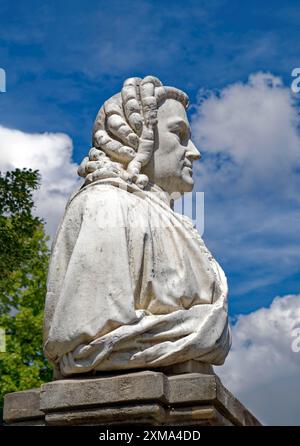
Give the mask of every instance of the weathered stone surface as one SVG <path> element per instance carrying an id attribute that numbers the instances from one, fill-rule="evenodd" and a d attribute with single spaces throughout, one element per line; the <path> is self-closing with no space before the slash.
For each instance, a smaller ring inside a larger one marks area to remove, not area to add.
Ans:
<path id="1" fill-rule="evenodd" d="M 249 425 L 253 425 L 257 424 L 257 420 L 222 384 L 219 378 L 215 375 L 200 375 L 195 373 L 186 375 L 174 376 L 168 378 L 169 386 L 169 403 L 174 405 L 178 404 L 211 401 L 214 406 L 227 415 L 230 420 L 232 420 L 233 424 Z"/>
<path id="2" fill-rule="evenodd" d="M 121 424 L 162 426 L 163 425 L 174 425 L 178 426 L 183 425 L 212 425 L 229 426 L 234 425 L 227 419 L 213 406 L 201 406 L 178 408 L 173 408 L 163 407 L 159 404 L 146 404 L 130 406 L 124 405 L 119 407 L 92 409 L 88 409 L 84 411 L 76 411 L 58 412 L 46 414 L 46 425 L 59 425 L 63 426 L 72 425 L 119 425 Z"/>
<path id="3" fill-rule="evenodd" d="M 182 363 L 176 364 L 161 368 L 158 370 L 161 371 L 167 375 L 176 375 L 190 373 L 196 373 L 207 374 L 211 375 L 214 374 L 213 368 L 210 364 L 204 363 L 197 361 L 193 360 L 189 360 Z"/>
<path id="4" fill-rule="evenodd" d="M 209 405 L 202 405 L 200 406 L 185 407 L 179 408 L 181 407 L 172 408 L 168 411 L 168 415 L 163 423 L 166 425 L 174 425 L 178 426 L 183 425 L 195 425 L 199 426 L 203 425 L 218 426 L 232 426 L 231 421 L 221 414 L 215 406 Z"/>
<path id="5" fill-rule="evenodd" d="M 33 389 L 25 391 L 10 393 L 5 395 L 4 404 L 4 411 L 3 416 L 5 421 L 8 423 L 12 422 L 16 420 L 18 421 L 27 420 L 35 420 L 34 424 L 39 424 L 39 421 L 44 419 L 44 413 L 40 409 L 40 389 Z"/>
<path id="6" fill-rule="evenodd" d="M 16 424 L 26 420 L 29 425 L 31 413 L 33 421 L 41 420 L 41 412 L 45 417 L 45 425 L 95 425 L 116 424 L 183 425 L 260 425 L 259 421 L 223 386 L 216 375 L 208 375 L 196 373 L 168 376 L 160 372 L 146 371 L 110 376 L 106 376 L 55 381 L 42 386 L 39 407 L 38 403 L 38 391 L 34 390 L 35 397 L 31 401 L 31 409 L 28 398 L 20 397 L 20 393 L 8 395 L 4 414 L 6 422 Z M 14 413 L 13 408 L 18 408 Z"/>
<path id="7" fill-rule="evenodd" d="M 217 391 L 217 384 L 215 375 L 205 375 L 193 373 L 190 374 L 175 376 L 168 377 L 169 391 L 168 400 L 170 404 L 194 403 L 198 402 L 209 401 L 214 401 L 216 397 Z"/>
<path id="8" fill-rule="evenodd" d="M 167 377 L 162 373 L 147 371 L 108 377 L 94 378 L 74 379 L 55 381 L 41 386 L 41 410 L 48 412 L 52 410 L 74 408 L 89 407 L 110 404 L 146 401 L 160 401 L 167 402 Z"/>
<path id="9" fill-rule="evenodd" d="M 107 425 L 126 424 L 147 424 L 154 425 L 158 424 L 165 419 L 165 410 L 161 405 L 148 403 L 150 404 L 124 405 L 116 407 L 106 407 L 95 409 L 90 409 L 75 411 L 57 412 L 46 414 L 46 425 L 96 425 L 103 424 Z"/>

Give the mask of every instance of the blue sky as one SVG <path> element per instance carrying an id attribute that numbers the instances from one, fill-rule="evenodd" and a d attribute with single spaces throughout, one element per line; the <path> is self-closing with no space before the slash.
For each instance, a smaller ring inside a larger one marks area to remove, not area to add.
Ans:
<path id="1" fill-rule="evenodd" d="M 299 37 L 300 5 L 298 1 L 283 1 L 194 0 L 175 1 L 119 0 L 101 1 L 65 0 L 13 2 L 0 0 L 0 67 L 7 71 L 7 93 L 0 94 L 1 166 L 27 165 L 41 168 L 47 188 L 47 224 L 57 225 L 56 207 L 63 207 L 66 200 L 66 191 L 73 189 L 76 166 L 89 149 L 93 120 L 103 101 L 119 90 L 126 77 L 152 75 L 160 78 L 164 84 L 179 87 L 188 93 L 192 105 L 189 112 L 196 142 L 203 155 L 201 164 L 196 169 L 196 190 L 205 192 L 205 241 L 225 270 L 230 285 L 230 313 L 233 318 L 239 314 L 249 314 L 270 305 L 276 296 L 298 295 L 300 287 L 300 193 L 299 95 L 292 94 L 290 90 L 292 68 L 300 66 Z M 36 165 L 30 164 L 33 158 L 39 160 Z M 45 152 L 38 153 L 39 147 L 45 147 Z M 14 159 L 8 159 L 11 153 L 17 154 Z M 50 135 L 30 137 L 46 132 Z M 60 178 L 64 167 L 64 180 Z M 61 164 L 55 164 L 55 156 Z"/>
<path id="2" fill-rule="evenodd" d="M 74 159 L 79 162 L 90 141 L 91 123 L 101 102 L 118 89 L 125 77 L 153 72 L 167 84 L 175 84 L 187 91 L 193 102 L 200 87 L 209 88 L 220 88 L 229 83 L 239 80 L 245 80 L 252 71 L 266 70 L 281 75 L 286 82 L 290 82 L 291 67 L 297 66 L 298 56 L 297 34 L 300 12 L 297 1 L 282 2 L 274 0 L 264 4 L 258 1 L 162 1 L 77 1 L 30 1 L 16 3 L 1 0 L 0 5 L 0 62 L 8 72 L 7 86 L 8 94 L 1 98 L 0 111 L 2 124 L 28 131 L 62 131 L 71 134 L 75 146 Z"/>
<path id="3" fill-rule="evenodd" d="M 155 74 L 166 84 L 176 85 L 188 92 L 192 103 L 196 103 L 200 89 L 220 89 L 235 82 L 245 82 L 250 74 L 259 71 L 267 71 L 281 77 L 287 87 L 291 82 L 291 69 L 299 65 L 299 45 L 297 37 L 300 15 L 300 9 L 297 1 L 282 2 L 274 1 L 263 4 L 259 1 L 244 2 L 236 1 L 103 1 L 56 1 L 40 2 L 30 0 L 16 4 L 6 1 L 0 1 L 0 65 L 7 71 L 7 93 L 1 95 L 0 108 L 1 125 L 27 132 L 64 132 L 72 138 L 74 146 L 73 159 L 78 163 L 89 148 L 92 122 L 99 107 L 103 101 L 119 89 L 124 79 L 133 75 Z M 263 305 L 268 305 L 276 294 L 295 293 L 299 288 L 300 277 L 297 271 L 275 282 L 244 293 L 242 298 L 237 290 L 239 282 L 254 271 L 241 271 L 237 265 L 226 264 L 226 254 L 221 244 L 216 249 L 215 255 L 224 262 L 231 287 L 231 314 L 246 313 Z M 210 196 L 210 190 L 205 190 L 206 212 L 218 204 Z M 205 239 L 209 243 L 214 237 L 214 224 L 206 225 Z"/>

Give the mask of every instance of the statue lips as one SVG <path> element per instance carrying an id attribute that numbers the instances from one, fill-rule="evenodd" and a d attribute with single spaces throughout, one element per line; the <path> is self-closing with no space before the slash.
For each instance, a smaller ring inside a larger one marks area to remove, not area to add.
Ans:
<path id="1" fill-rule="evenodd" d="M 186 167 L 188 170 L 191 176 L 193 175 L 192 164 L 186 157 L 183 164 L 183 167 Z"/>

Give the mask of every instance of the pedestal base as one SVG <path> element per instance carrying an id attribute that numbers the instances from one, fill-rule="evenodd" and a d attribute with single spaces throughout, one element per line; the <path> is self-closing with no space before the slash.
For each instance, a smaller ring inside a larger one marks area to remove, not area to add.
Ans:
<path id="1" fill-rule="evenodd" d="M 143 371 L 138 372 L 89 378 L 80 378 L 59 380 L 42 385 L 40 389 L 36 389 L 8 394 L 5 398 L 4 411 L 4 420 L 6 424 L 21 425 L 115 425 L 126 424 L 166 426 L 171 425 L 175 426 L 186 425 L 196 426 L 203 425 L 260 425 L 259 421 L 224 387 L 217 376 L 213 374 L 190 373 L 171 375 L 156 371 Z"/>

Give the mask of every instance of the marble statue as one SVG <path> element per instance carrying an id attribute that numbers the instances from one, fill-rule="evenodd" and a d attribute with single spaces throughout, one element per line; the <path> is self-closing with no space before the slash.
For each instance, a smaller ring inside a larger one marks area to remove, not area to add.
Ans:
<path id="1" fill-rule="evenodd" d="M 193 189 L 192 164 L 201 157 L 191 140 L 191 132 L 187 117 L 188 97 L 184 92 L 172 87 L 165 87 L 156 77 L 148 76 L 143 79 L 131 78 L 126 80 L 121 91 L 105 102 L 98 112 L 93 129 L 93 146 L 77 171 L 84 179 L 83 185 L 70 198 L 53 244 L 47 287 L 44 330 L 44 354 L 63 377 L 79 374 L 134 369 L 157 369 L 192 360 L 207 364 L 223 364 L 230 347 L 230 333 L 227 310 L 227 282 L 223 271 L 206 247 L 190 219 L 174 212 L 172 206 L 174 194 L 189 192 Z"/>

